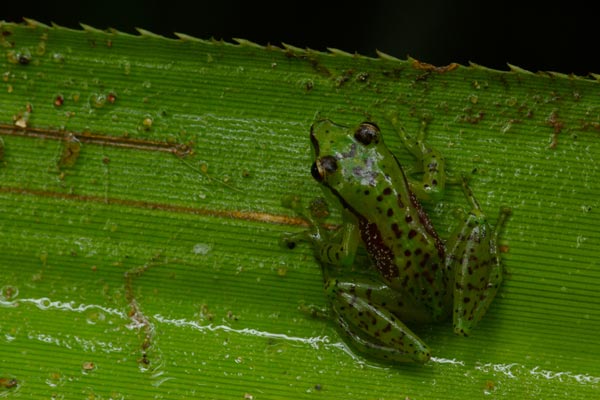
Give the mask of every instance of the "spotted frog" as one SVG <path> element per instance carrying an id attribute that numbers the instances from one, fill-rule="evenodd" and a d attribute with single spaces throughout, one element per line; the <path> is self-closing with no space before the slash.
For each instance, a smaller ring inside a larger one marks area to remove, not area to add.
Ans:
<path id="1" fill-rule="evenodd" d="M 395 125 L 405 146 L 419 160 L 417 170 L 424 174 L 421 183 L 409 180 L 398 160 L 385 145 L 380 130 L 374 123 L 365 122 L 352 129 L 327 120 L 318 120 L 311 128 L 310 139 L 316 157 L 311 169 L 313 178 L 321 184 L 327 197 L 341 206 L 343 225 L 331 232 L 313 214 L 311 229 L 303 234 L 314 246 L 315 253 L 323 268 L 324 288 L 330 304 L 330 312 L 355 349 L 377 359 L 399 362 L 427 362 L 432 355 L 428 346 L 409 328 L 447 319 L 452 315 L 455 334 L 467 335 L 487 311 L 501 284 L 503 271 L 498 250 L 498 235 L 511 210 L 502 206 L 496 227 L 492 229 L 464 178 L 458 179 L 471 210 L 460 215 L 460 224 L 445 242 L 440 237 L 418 199 L 438 199 L 446 184 L 445 163 L 440 153 L 426 145 L 424 141 L 425 123 L 416 137 L 409 137 L 401 126 Z"/>

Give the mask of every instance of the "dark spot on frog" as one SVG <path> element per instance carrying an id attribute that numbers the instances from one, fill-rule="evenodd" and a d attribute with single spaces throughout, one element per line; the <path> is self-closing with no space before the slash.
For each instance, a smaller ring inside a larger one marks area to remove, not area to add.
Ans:
<path id="1" fill-rule="evenodd" d="M 416 230 L 412 229 L 411 229 L 408 234 L 408 238 L 411 239 L 413 239 L 417 234 Z"/>
<path id="2" fill-rule="evenodd" d="M 374 314 L 370 313 L 372 312 L 367 312 L 367 316 L 371 319 L 371 325 L 376 326 L 377 324 L 377 319 Z"/>
<path id="3" fill-rule="evenodd" d="M 410 257 L 412 254 L 410 250 L 408 249 L 406 250 L 405 250 L 404 254 L 406 257 Z"/>
<path id="4" fill-rule="evenodd" d="M 388 323 L 382 330 L 382 332 L 386 333 L 391 331 L 392 325 L 391 327 L 391 323 Z"/>
<path id="5" fill-rule="evenodd" d="M 430 254 L 428 253 L 424 253 L 423 256 L 423 258 L 419 264 L 422 267 L 424 267 L 427 263 L 430 257 Z M 415 252 L 416 255 L 417 253 L 417 251 L 421 249 L 417 249 Z"/>
<path id="6" fill-rule="evenodd" d="M 430 271 L 424 271 L 422 274 L 423 276 L 430 285 L 432 285 L 434 281 L 434 280 L 433 276 L 428 272 Z M 434 265 L 436 269 L 437 269 L 437 264 L 435 264 L 431 267 L 433 268 Z"/>
<path id="7" fill-rule="evenodd" d="M 377 199 L 377 201 L 381 202 L 383 199 L 383 195 L 378 195 L 376 199 Z"/>
<path id="8" fill-rule="evenodd" d="M 387 215 L 388 217 L 392 217 L 394 214 L 394 213 L 393 209 L 389 208 L 387 211 Z"/>
<path id="9" fill-rule="evenodd" d="M 399 196 L 398 194 L 397 199 L 397 203 L 399 208 L 404 208 L 404 203 L 400 194 Z"/>
<path id="10" fill-rule="evenodd" d="M 389 187 L 387 187 L 383 190 L 383 194 L 386 195 L 390 195 L 392 193 L 392 189 Z"/>
<path id="11" fill-rule="evenodd" d="M 413 222 L 413 218 L 412 215 L 408 214 L 405 216 L 405 220 L 407 223 L 411 223 Z"/>
<path id="12" fill-rule="evenodd" d="M 368 196 L 370 193 L 370 191 L 369 190 L 365 190 L 364 193 L 364 195 Z"/>
<path id="13" fill-rule="evenodd" d="M 400 238 L 402 235 L 402 231 L 399 227 L 397 223 L 393 223 L 391 226 L 393 232 L 396 237 L 396 238 Z"/>
<path id="14" fill-rule="evenodd" d="M 402 286 L 405 287 L 407 286 L 409 278 L 407 274 L 402 281 Z M 414 288 L 411 288 L 411 291 L 414 292 Z"/>

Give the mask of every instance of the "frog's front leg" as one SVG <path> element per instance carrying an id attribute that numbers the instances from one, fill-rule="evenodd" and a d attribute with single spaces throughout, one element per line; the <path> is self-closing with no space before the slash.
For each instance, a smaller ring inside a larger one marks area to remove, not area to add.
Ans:
<path id="1" fill-rule="evenodd" d="M 489 226 L 487 219 L 463 177 L 462 182 L 463 191 L 472 208 L 464 220 L 461 226 L 456 229 L 447 243 L 446 263 L 449 273 L 454 275 L 453 321 L 455 333 L 465 335 L 476 325 L 486 312 L 494 298 L 502 281 L 502 267 L 497 244 L 499 234 L 511 212 L 509 208 L 501 207 L 499 217 L 494 230 Z"/>
<path id="2" fill-rule="evenodd" d="M 303 212 L 298 199 L 287 199 L 284 203 L 285 206 L 292 209 L 298 214 L 307 219 L 310 225 L 310 229 L 299 233 L 287 233 L 282 236 L 281 241 L 284 246 L 293 249 L 298 241 L 306 241 L 311 243 L 315 253 L 316 258 L 322 263 L 338 266 L 351 267 L 354 263 L 356 253 L 360 240 L 360 235 L 355 217 L 346 211 L 343 211 L 343 217 L 344 223 L 332 232 L 323 226 L 323 218 L 317 217 L 311 204 L 311 213 L 307 215 Z"/>
<path id="3" fill-rule="evenodd" d="M 321 227 L 321 234 L 317 236 L 313 236 L 312 240 L 316 258 L 322 263 L 346 267 L 351 267 L 354 263 L 355 257 L 359 242 L 359 233 L 358 226 L 352 222 L 345 222 L 342 226 L 335 231 L 332 235 L 325 233 Z"/>
<path id="4" fill-rule="evenodd" d="M 423 118 L 418 134 L 414 137 L 409 136 L 406 131 L 396 118 L 389 120 L 397 132 L 404 145 L 418 161 L 416 172 L 421 172 L 423 175 L 421 182 L 417 183 L 410 182 L 411 190 L 421 199 L 439 199 L 442 195 L 448 178 L 445 169 L 445 160 L 440 152 L 428 146 L 425 141 L 427 125 L 427 121 Z"/>
<path id="5" fill-rule="evenodd" d="M 400 298 L 399 294 L 380 282 L 366 277 L 345 281 L 335 278 L 326 278 L 324 287 L 338 326 L 342 329 L 344 335 L 350 339 L 350 345 L 363 354 L 381 360 L 400 362 L 425 362 L 429 360 L 431 354 L 427 345 L 403 323 L 400 317 L 404 317 L 417 323 L 429 322 L 426 317 L 427 313 L 406 303 Z"/>

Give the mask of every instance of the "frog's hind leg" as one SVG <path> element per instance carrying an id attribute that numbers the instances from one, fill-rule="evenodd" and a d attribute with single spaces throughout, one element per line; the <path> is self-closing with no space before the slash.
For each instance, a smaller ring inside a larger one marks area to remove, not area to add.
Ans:
<path id="1" fill-rule="evenodd" d="M 391 290 L 386 286 L 371 279 L 363 278 L 345 282 L 335 279 L 326 279 L 324 287 L 329 300 L 338 325 L 346 337 L 350 339 L 349 344 L 360 352 L 368 356 L 381 360 L 400 362 L 427 362 L 430 358 L 431 354 L 427 345 L 402 322 L 391 310 L 397 300 Z M 382 292 L 378 293 L 379 288 Z"/>
<path id="2" fill-rule="evenodd" d="M 447 264 L 454 273 L 455 286 L 454 291 L 453 314 L 454 329 L 456 334 L 467 335 L 486 313 L 496 294 L 502 281 L 503 271 L 497 244 L 499 233 L 502 229 L 510 214 L 510 209 L 506 207 L 501 208 L 498 220 L 494 229 L 489 226 L 487 219 L 463 177 L 463 191 L 472 208 L 464 220 L 462 225 L 454 232 L 448 242 Z"/>

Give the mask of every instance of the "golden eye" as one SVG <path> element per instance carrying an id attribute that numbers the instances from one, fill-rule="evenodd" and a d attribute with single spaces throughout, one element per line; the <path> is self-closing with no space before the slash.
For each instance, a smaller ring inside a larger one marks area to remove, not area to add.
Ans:
<path id="1" fill-rule="evenodd" d="M 336 158 L 332 156 L 325 156 L 316 160 L 313 164 L 311 168 L 311 174 L 316 180 L 320 182 L 324 179 L 326 174 L 331 174 L 337 171 L 338 166 Z"/>

